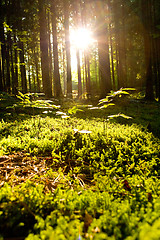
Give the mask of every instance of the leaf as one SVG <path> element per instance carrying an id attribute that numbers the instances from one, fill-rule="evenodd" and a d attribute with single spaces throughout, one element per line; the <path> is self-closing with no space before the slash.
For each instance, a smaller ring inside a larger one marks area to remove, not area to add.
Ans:
<path id="1" fill-rule="evenodd" d="M 135 91 L 137 89 L 133 88 L 124 88 L 121 90 L 126 91 Z"/>
<path id="2" fill-rule="evenodd" d="M 119 117 L 119 114 L 115 115 L 111 115 L 107 117 L 109 118 L 115 118 Z"/>
<path id="3" fill-rule="evenodd" d="M 109 118 L 113 118 L 122 117 L 126 119 L 132 119 L 132 117 L 122 114 L 118 113 L 120 114 L 115 115 L 111 115 L 107 117 Z"/>
<path id="4" fill-rule="evenodd" d="M 124 118 L 127 119 L 131 119 L 133 118 L 124 114 L 119 114 L 119 116 Z"/>
<path id="5" fill-rule="evenodd" d="M 74 107 L 68 110 L 68 114 L 72 115 L 73 114 L 74 114 L 79 111 L 84 111 L 80 109 L 75 106 Z"/>
<path id="6" fill-rule="evenodd" d="M 23 100 L 23 98 L 22 97 L 17 95 L 17 98 L 21 100 L 22 102 Z"/>
<path id="7" fill-rule="evenodd" d="M 3 22 L 4 29 L 5 27 L 7 31 L 12 32 L 12 30 L 6 22 Z"/>
<path id="8" fill-rule="evenodd" d="M 70 116 L 64 115 L 62 115 L 61 118 L 64 119 L 70 118 Z"/>
<path id="9" fill-rule="evenodd" d="M 110 106 L 114 106 L 116 104 L 110 103 L 108 104 L 106 106 L 106 104 L 99 108 L 101 109 L 106 108 Z"/>
<path id="10" fill-rule="evenodd" d="M 115 97 L 121 95 L 125 94 L 123 95 L 129 95 L 129 93 L 125 91 L 122 90 L 124 89 L 119 89 L 121 90 L 116 91 L 112 94 L 110 94 L 110 97 L 114 98 Z"/>
<path id="11" fill-rule="evenodd" d="M 98 105 L 112 101 L 110 99 L 109 101 L 109 96 L 105 96 L 107 97 L 103 99 L 100 99 Z"/>
<path id="12" fill-rule="evenodd" d="M 24 94 L 19 91 L 18 92 L 18 93 L 20 96 L 24 98 L 26 96 Z"/>
<path id="13" fill-rule="evenodd" d="M 66 115 L 66 113 L 59 111 L 58 112 L 57 110 L 56 115 Z"/>
<path id="14" fill-rule="evenodd" d="M 90 107 L 92 108 L 88 108 L 91 110 L 101 109 L 98 107 Z"/>

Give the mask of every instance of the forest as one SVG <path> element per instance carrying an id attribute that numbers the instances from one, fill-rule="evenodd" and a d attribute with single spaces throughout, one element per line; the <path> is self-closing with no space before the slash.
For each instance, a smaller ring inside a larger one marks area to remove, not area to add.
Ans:
<path id="1" fill-rule="evenodd" d="M 29 0 L 25 1 L 13 0 L 7 1 L 0 0 L 0 41 L 1 45 L 0 64 L 0 90 L 12 94 L 17 94 L 20 90 L 22 93 L 43 92 L 47 98 L 52 96 L 59 98 L 66 96 L 72 97 L 73 91 L 79 98 L 99 96 L 104 98 L 110 90 L 117 90 L 123 87 L 134 87 L 145 92 L 146 99 L 152 100 L 155 98 L 159 100 L 160 92 L 159 82 L 160 76 L 160 18 L 159 14 L 160 10 L 160 5 L 159 1 L 151 0 L 105 0 L 107 1 L 97 0 L 93 1 L 89 0 L 81 1 L 82 0 L 68 1 L 53 0 L 37 1 Z"/>
<path id="2" fill-rule="evenodd" d="M 160 79 L 160 1 L 154 0 L 0 0 L 0 240 L 127 240 L 160 240 Z"/>

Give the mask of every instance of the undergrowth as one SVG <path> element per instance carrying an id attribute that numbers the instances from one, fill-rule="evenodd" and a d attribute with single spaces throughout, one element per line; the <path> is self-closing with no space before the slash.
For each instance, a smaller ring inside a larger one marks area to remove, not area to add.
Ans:
<path id="1" fill-rule="evenodd" d="M 133 119 L 116 120 L 116 122 L 109 122 L 104 112 L 98 109 L 96 115 L 90 109 L 82 107 L 83 112 L 78 112 L 70 118 L 61 118 L 54 110 L 51 114 L 28 116 L 24 117 L 20 115 L 15 118 L 10 116 L 10 120 L 2 119 L 0 123 L 0 170 L 1 174 L 0 181 L 0 239 L 14 237 L 30 240 L 50 239 L 59 240 L 93 239 L 138 240 L 145 240 L 160 239 L 160 203 L 159 199 L 160 185 L 160 140 L 144 126 L 135 124 Z"/>

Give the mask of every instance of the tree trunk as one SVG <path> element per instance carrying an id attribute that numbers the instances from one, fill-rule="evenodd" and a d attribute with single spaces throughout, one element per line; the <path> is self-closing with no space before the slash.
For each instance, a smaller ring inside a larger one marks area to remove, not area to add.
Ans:
<path id="1" fill-rule="evenodd" d="M 48 41 L 48 48 L 49 64 L 49 74 L 52 87 L 53 89 L 53 73 L 52 58 L 52 53 L 51 38 L 51 28 L 50 23 L 52 22 L 51 17 L 51 11 L 49 11 L 46 9 L 47 22 L 48 34 L 47 33 Z"/>
<path id="2" fill-rule="evenodd" d="M 19 50 L 20 65 L 21 79 L 21 83 L 22 91 L 23 93 L 27 93 L 27 86 L 26 71 L 25 65 L 24 54 L 24 49 L 23 42 L 19 41 L 19 45 L 20 51 Z"/>
<path id="3" fill-rule="evenodd" d="M 81 73 L 80 58 L 80 53 L 78 48 L 76 49 L 77 65 L 78 81 L 78 98 L 82 97 L 82 88 Z M 80 19 L 79 6 L 79 2 L 80 4 L 79 0 L 74 1 L 75 5 L 74 3 L 75 13 L 75 25 L 77 29 L 79 28 L 80 24 Z"/>
<path id="4" fill-rule="evenodd" d="M 69 1 L 63 0 L 64 10 L 64 20 L 65 36 L 65 46 L 66 52 L 67 68 L 67 96 L 72 98 L 72 84 L 71 67 L 71 61 L 70 46 L 69 29 Z"/>
<path id="5" fill-rule="evenodd" d="M 79 50 L 78 48 L 76 52 L 77 60 L 77 64 L 78 78 L 78 98 L 81 98 L 82 96 L 82 86 L 81 77 L 81 73 L 80 58 Z"/>
<path id="6" fill-rule="evenodd" d="M 2 70 L 2 77 L 3 91 L 6 91 L 6 73 L 5 75 L 6 69 L 6 42 L 4 34 L 4 32 L 3 21 L 2 23 L 0 19 L 0 34 L 1 50 L 1 54 Z"/>
<path id="7" fill-rule="evenodd" d="M 112 89 L 111 82 L 110 61 L 109 56 L 109 52 L 108 33 L 108 26 L 105 19 L 105 15 L 108 13 L 105 13 L 104 8 L 104 3 L 100 3 L 96 5 L 97 9 L 97 34 L 98 48 L 99 64 L 99 68 L 100 86 L 100 97 L 102 98 L 106 96 L 109 91 L 110 93 L 111 87 Z"/>
<path id="8" fill-rule="evenodd" d="M 4 90 L 3 85 L 3 81 L 2 66 L 2 60 L 1 47 L 2 47 L 1 40 L 1 30 L 3 21 L 2 20 L 2 15 L 1 17 L 2 13 L 1 11 L 2 7 L 2 0 L 0 0 L 0 91 L 3 91 Z"/>
<path id="9" fill-rule="evenodd" d="M 39 71 L 39 64 L 38 59 L 39 61 L 38 51 L 35 47 L 33 50 L 34 61 L 36 74 L 37 89 L 38 92 L 42 91 L 41 90 L 40 86 Z"/>
<path id="10" fill-rule="evenodd" d="M 14 82 L 14 90 L 15 96 L 18 92 L 18 55 L 16 47 L 15 47 L 14 51 L 14 55 L 15 67 Z M 14 42 L 15 46 L 17 46 L 16 37 L 15 33 L 14 35 Z"/>
<path id="11" fill-rule="evenodd" d="M 41 59 L 42 79 L 43 85 L 43 89 L 46 96 L 47 97 L 51 97 L 52 95 L 52 87 L 49 72 L 49 63 L 48 46 L 47 29 L 46 17 L 45 12 L 45 5 L 43 0 L 38 0 L 39 8 L 39 16 L 40 34 L 40 41 Z"/>
<path id="12" fill-rule="evenodd" d="M 109 26 L 109 31 L 110 39 L 110 43 L 111 55 L 111 59 L 112 73 L 112 82 L 113 84 L 112 83 L 113 86 L 114 91 L 116 89 L 115 76 L 114 63 L 113 48 L 113 42 L 112 37 L 111 26 Z"/>
<path id="13" fill-rule="evenodd" d="M 142 15 L 142 19 L 144 27 L 144 43 L 145 53 L 146 71 L 146 89 L 145 98 L 148 100 L 154 100 L 153 83 L 152 64 L 152 48 L 151 29 L 152 24 L 151 7 L 151 0 L 141 0 L 142 8 L 141 7 Z"/>
<path id="14" fill-rule="evenodd" d="M 11 69 L 12 83 L 11 81 L 12 89 L 12 94 L 15 94 L 15 86 L 14 88 L 15 84 L 14 82 L 15 78 L 14 66 L 13 51 L 13 42 L 11 38 L 11 34 L 9 34 L 9 36 L 10 40 L 9 38 L 10 46 L 10 55 L 11 65 Z"/>
<path id="15" fill-rule="evenodd" d="M 56 19 L 56 15 L 55 2 L 56 1 L 52 0 L 51 10 L 52 14 L 51 18 L 52 20 L 52 25 L 53 41 L 53 48 L 54 64 L 54 95 L 57 99 L 58 98 L 62 97 L 62 90 L 60 80 L 59 66 L 58 55 L 58 49 L 57 32 L 57 27 L 56 29 L 57 24 Z"/>

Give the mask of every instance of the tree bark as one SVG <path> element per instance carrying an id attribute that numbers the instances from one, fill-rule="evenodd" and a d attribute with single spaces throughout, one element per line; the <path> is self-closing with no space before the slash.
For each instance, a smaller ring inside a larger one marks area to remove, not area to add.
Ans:
<path id="1" fill-rule="evenodd" d="M 16 36 L 14 33 L 14 43 L 16 47 L 15 47 L 14 51 L 14 55 L 15 67 L 14 82 L 14 94 L 16 95 L 18 92 L 18 58 L 17 47 L 16 49 L 17 45 Z"/>
<path id="2" fill-rule="evenodd" d="M 42 79 L 43 85 L 43 89 L 46 96 L 47 97 L 51 97 L 52 95 L 52 88 L 51 81 L 49 73 L 49 63 L 48 46 L 47 29 L 46 17 L 45 12 L 45 5 L 43 0 L 38 0 L 39 8 L 39 16 L 40 34 L 40 41 L 41 59 Z"/>
<path id="3" fill-rule="evenodd" d="M 3 23 L 2 21 L 4 20 L 0 19 L 0 34 L 1 50 L 1 55 L 2 69 L 1 74 L 2 72 L 2 77 L 3 91 L 6 91 L 6 73 L 5 75 L 6 69 L 6 42 L 4 34 L 4 28 Z"/>
<path id="4" fill-rule="evenodd" d="M 109 51 L 108 32 L 108 26 L 106 22 L 105 17 L 106 14 L 104 10 L 104 3 L 102 2 L 97 5 L 96 4 L 97 12 L 97 36 L 98 46 L 99 64 L 99 68 L 100 86 L 100 97 L 102 98 L 106 96 L 108 92 L 112 89 L 111 82 L 110 62 L 109 55 Z"/>
<path id="5" fill-rule="evenodd" d="M 66 53 L 67 69 L 67 96 L 71 98 L 72 98 L 72 84 L 71 67 L 71 59 L 70 46 L 69 29 L 69 1 L 63 0 L 64 14 L 64 20 L 65 36 L 65 45 Z"/>
<path id="6" fill-rule="evenodd" d="M 58 52 L 58 47 L 57 34 L 57 30 L 56 13 L 55 4 L 55 0 L 52 0 L 51 9 L 52 15 L 51 17 L 52 21 L 52 25 L 53 41 L 53 48 L 54 64 L 54 95 L 57 99 L 58 98 L 62 97 L 62 91 L 60 79 L 59 67 Z"/>
<path id="7" fill-rule="evenodd" d="M 76 52 L 77 60 L 77 64 L 78 78 L 78 98 L 81 98 L 82 96 L 82 88 L 81 73 L 80 59 L 80 55 L 79 50 L 78 48 Z"/>
<path id="8" fill-rule="evenodd" d="M 152 48 L 151 29 L 152 24 L 151 7 L 151 0 L 141 0 L 142 22 L 143 20 L 144 30 L 144 43 L 145 53 L 146 71 L 146 89 L 145 98 L 148 100 L 154 100 L 153 82 L 152 63 Z"/>
<path id="9" fill-rule="evenodd" d="M 78 98 L 81 98 L 82 96 L 82 86 L 81 73 L 80 58 L 80 52 L 78 48 L 76 49 L 77 65 L 78 81 Z M 73 3 L 75 3 L 74 7 L 75 9 L 75 25 L 77 29 L 79 28 L 80 24 L 80 19 L 79 6 L 79 2 L 80 4 L 79 0 L 77 0 Z"/>
<path id="10" fill-rule="evenodd" d="M 26 71 L 25 65 L 24 54 L 24 48 L 23 41 L 22 43 L 20 39 L 19 44 L 20 52 L 19 50 L 20 65 L 21 79 L 21 83 L 22 91 L 23 93 L 27 93 L 27 86 Z"/>

